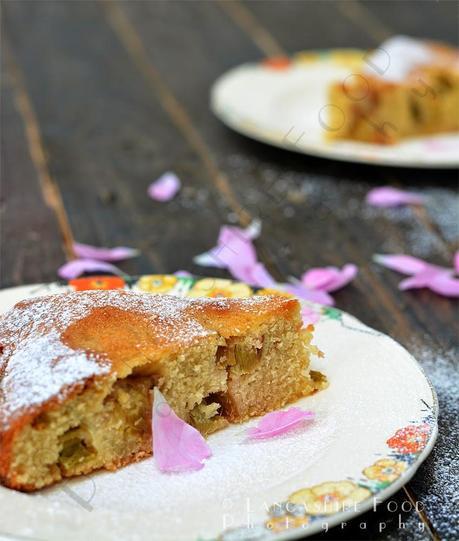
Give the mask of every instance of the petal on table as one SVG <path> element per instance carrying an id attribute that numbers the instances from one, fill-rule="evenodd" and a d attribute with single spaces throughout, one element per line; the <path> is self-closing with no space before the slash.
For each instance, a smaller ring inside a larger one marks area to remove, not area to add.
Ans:
<path id="1" fill-rule="evenodd" d="M 157 201 L 164 202 L 169 201 L 174 198 L 177 193 L 181 187 L 181 182 L 179 178 L 172 172 L 166 172 L 149 186 L 147 191 L 149 196 L 153 199 Z"/>
<path id="2" fill-rule="evenodd" d="M 335 291 L 343 287 L 352 281 L 358 273 L 358 270 L 356 266 L 352 264 L 347 264 L 341 269 L 335 267 L 315 268 L 310 270 L 303 274 L 302 279 L 302 284 L 308 289 L 315 289 L 330 292 Z"/>
<path id="3" fill-rule="evenodd" d="M 140 252 L 135 249 L 127 247 L 117 247 L 113 248 L 97 247 L 91 245 L 75 242 L 73 244 L 73 248 L 75 255 L 79 258 L 89 259 L 110 262 L 114 262 L 123 260 L 138 256 Z"/>
<path id="4" fill-rule="evenodd" d="M 101 261 L 88 259 L 77 259 L 66 263 L 59 268 L 57 272 L 59 277 L 66 280 L 74 279 L 85 273 L 101 272 L 121 275 L 124 273 L 115 266 L 109 263 Z"/>
<path id="5" fill-rule="evenodd" d="M 385 267 L 407 275 L 413 275 L 422 272 L 430 267 L 431 265 L 420 259 L 407 255 L 402 254 L 384 255 L 377 254 L 373 256 L 373 260 L 377 263 Z"/>
<path id="6" fill-rule="evenodd" d="M 425 203 L 425 197 L 420 194 L 394 188 L 390 186 L 385 186 L 372 189 L 367 193 L 366 200 L 367 203 L 373 206 L 387 208 L 410 204 L 420 205 Z"/>

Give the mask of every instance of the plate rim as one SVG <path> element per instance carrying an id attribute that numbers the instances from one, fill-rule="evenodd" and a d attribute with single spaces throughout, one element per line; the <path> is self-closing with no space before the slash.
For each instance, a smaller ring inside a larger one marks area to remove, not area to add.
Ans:
<path id="1" fill-rule="evenodd" d="M 426 444 L 406 470 L 395 480 L 375 494 L 373 493 L 364 500 L 358 503 L 357 509 L 337 512 L 323 517 L 304 528 L 293 528 L 270 536 L 267 530 L 268 538 L 274 541 L 289 541 L 308 537 L 324 530 L 322 525 L 326 522 L 328 530 L 335 527 L 344 522 L 357 518 L 374 507 L 376 501 L 379 506 L 391 496 L 397 492 L 412 479 L 431 452 L 436 442 L 438 435 L 439 402 L 436 391 L 430 379 L 422 366 L 415 357 L 405 347 L 390 336 L 374 329 L 367 325 L 351 314 L 343 310 L 337 309 L 342 315 L 359 324 L 362 330 L 368 330 L 389 340 L 394 345 L 405 353 L 411 364 L 416 368 L 427 383 L 432 397 L 432 408 L 430 412 L 432 419 L 430 434 Z M 0 289 L 0 300 L 3 293 L 21 290 L 25 287 L 30 288 L 36 288 L 53 286 L 64 287 L 69 284 L 64 280 L 58 281 L 19 285 Z M 123 276 L 136 280 L 148 275 L 141 275 L 131 276 L 127 274 Z M 211 277 L 192 275 L 193 279 L 197 280 Z M 14 536 L 15 534 L 0 531 L 0 535 Z M 241 283 L 224 277 L 226 281 L 236 284 Z M 47 541 L 47 538 L 38 538 L 32 537 L 38 541 Z M 106 275 L 96 275 L 89 278 L 99 278 Z M 158 276 L 168 277 L 176 275 L 163 274 Z M 281 291 L 284 284 L 276 284 Z M 311 303 L 305 303 L 318 307 L 321 305 Z M 57 291 L 51 294 L 66 293 Z M 257 527 L 260 523 L 256 522 L 253 526 Z M 221 536 L 229 530 L 220 532 Z"/>
<path id="2" fill-rule="evenodd" d="M 421 162 L 412 159 L 398 160 L 386 156 L 374 158 L 367 157 L 363 154 L 355 154 L 334 151 L 332 147 L 333 143 L 323 143 L 323 145 L 307 144 L 301 147 L 287 141 L 283 143 L 277 137 L 271 136 L 268 130 L 264 130 L 262 126 L 257 129 L 253 127 L 252 118 L 250 123 L 243 122 L 240 114 L 229 114 L 227 109 L 222 105 L 219 95 L 222 87 L 230 79 L 242 72 L 250 69 L 259 68 L 262 64 L 258 62 L 245 62 L 229 69 L 218 77 L 212 84 L 209 95 L 209 107 L 213 114 L 225 125 L 239 134 L 265 144 L 300 154 L 326 159 L 335 160 L 348 163 L 356 163 L 377 166 L 394 167 L 418 169 L 439 169 L 450 170 L 459 167 L 459 160 L 447 160 L 436 162 L 429 161 Z M 354 145 L 362 145 L 370 150 L 379 146 L 356 141 L 349 141 Z M 320 51 L 322 56 L 325 52 L 329 55 L 344 49 L 332 49 Z M 331 62 L 326 57 L 321 56 L 313 62 L 320 63 Z M 318 52 L 314 49 L 303 52 L 316 54 Z M 441 136 L 447 134 L 433 134 L 427 137 Z M 301 52 L 288 56 L 292 58 Z"/>

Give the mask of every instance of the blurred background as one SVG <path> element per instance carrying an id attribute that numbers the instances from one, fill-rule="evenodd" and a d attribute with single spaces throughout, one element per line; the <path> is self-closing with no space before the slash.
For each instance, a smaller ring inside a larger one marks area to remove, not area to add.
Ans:
<path id="1" fill-rule="evenodd" d="M 427 290 L 399 293 L 399 276 L 372 263 L 373 253 L 407 253 L 449 267 L 459 239 L 458 174 L 453 170 L 411 170 L 345 163 L 299 155 L 252 141 L 229 130 L 209 111 L 209 89 L 218 76 L 240 63 L 311 49 L 342 47 L 373 48 L 394 34 L 436 39 L 458 46 L 458 3 L 454 1 L 241 1 L 2 1 L 1 153 L 1 287 L 56 280 L 56 268 L 73 258 L 73 240 L 99 246 L 128 246 L 140 249 L 140 256 L 120 265 L 129 274 L 170 273 L 182 268 L 201 275 L 207 270 L 192 264 L 193 257 L 214 246 L 221 224 L 246 225 L 256 218 L 262 221 L 262 235 L 257 241 L 258 255 L 277 280 L 300 275 L 307 267 L 355 263 L 361 268 L 356 282 L 336 294 L 337 305 L 395 338 L 417 355 L 438 389 L 442 414 L 439 445 L 413 481 L 396 496 L 399 504 L 421 500 L 426 512 L 411 511 L 401 514 L 408 526 L 407 539 L 457 539 L 457 474 L 453 470 L 459 414 L 453 380 L 457 374 L 458 305 Z M 427 194 L 427 206 L 381 211 L 362 205 L 369 188 L 386 184 Z M 381 508 L 378 517 L 387 521 L 388 527 L 379 532 L 375 515 L 370 530 L 361 533 L 356 525 L 329 538 L 402 539 L 396 516 Z M 146 194 L 149 184 L 166 171 L 174 171 L 182 181 L 182 191 L 169 203 L 153 202 Z M 225 271 L 211 269 L 212 275 L 228 276 Z M 419 523 L 425 525 L 423 533 L 413 534 Z"/>

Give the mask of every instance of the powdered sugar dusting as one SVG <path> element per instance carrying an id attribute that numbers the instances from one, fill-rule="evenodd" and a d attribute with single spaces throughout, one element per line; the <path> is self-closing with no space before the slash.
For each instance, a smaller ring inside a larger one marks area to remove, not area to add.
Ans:
<path id="1" fill-rule="evenodd" d="M 62 398 L 70 386 L 91 377 L 107 375 L 111 370 L 111 362 L 107 356 L 80 349 L 72 349 L 61 341 L 61 334 L 72 324 L 89 316 L 95 308 L 112 308 L 144 316 L 151 324 L 152 336 L 185 345 L 190 344 L 197 338 L 215 334 L 213 330 L 207 329 L 196 320 L 193 313 L 211 305 L 223 310 L 243 306 L 248 310 L 266 302 L 267 298 L 263 296 L 241 299 L 212 299 L 206 298 L 188 299 L 165 295 L 155 295 L 116 290 L 75 292 L 41 297 L 21 302 L 0 319 L 0 426 L 6 426 L 14 418 L 30 408 L 57 396 Z M 138 348 L 148 345 L 141 343 Z"/>
<path id="2" fill-rule="evenodd" d="M 0 320 L 0 425 L 6 426 L 11 420 L 31 407 L 63 394 L 71 385 L 92 377 L 108 374 L 111 369 L 109 358 L 79 349 L 72 349 L 61 341 L 61 335 L 68 326 L 86 317 L 96 308 L 107 307 L 143 314 L 151 319 L 155 334 L 170 332 L 171 324 L 174 329 L 174 338 L 185 342 L 211 333 L 191 317 L 183 314 L 190 301 L 170 296 L 159 296 L 121 291 L 86 291 L 41 297 L 19 303 Z"/>
<path id="3" fill-rule="evenodd" d="M 96 356 L 80 351 L 75 351 L 66 346 L 61 342 L 58 333 L 54 332 L 41 337 L 28 339 L 9 357 L 4 376 L 0 384 L 2 415 L 6 417 L 14 414 L 32 406 L 43 403 L 51 397 L 62 395 L 66 388 L 74 383 L 97 375 L 101 375 L 110 372 L 109 364 L 98 361 Z"/>

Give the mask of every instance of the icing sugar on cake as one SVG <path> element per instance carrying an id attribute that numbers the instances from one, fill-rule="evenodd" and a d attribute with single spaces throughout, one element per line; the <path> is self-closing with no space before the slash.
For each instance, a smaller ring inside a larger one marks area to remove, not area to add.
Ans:
<path id="1" fill-rule="evenodd" d="M 173 326 L 176 339 L 192 341 L 196 337 L 207 335 L 212 333 L 183 312 L 185 308 L 200 301 L 190 301 L 170 296 L 159 296 L 120 291 L 90 291 L 82 295 L 78 292 L 52 295 L 21 302 L 0 319 L 0 425 L 5 424 L 11 416 L 56 396 L 64 397 L 70 386 L 92 377 L 107 375 L 111 372 L 110 364 L 104 356 L 89 351 L 72 349 L 62 342 L 61 335 L 70 325 L 90 315 L 94 309 L 110 307 L 125 311 L 140 313 L 159 324 L 154 326 L 157 335 L 163 328 L 161 324 L 168 323 L 167 327 Z"/>
<path id="2" fill-rule="evenodd" d="M 73 324 L 88 317 L 96 309 L 111 308 L 126 312 L 140 314 L 150 320 L 156 338 L 184 343 L 192 343 L 194 339 L 216 333 L 198 322 L 192 315 L 211 305 L 218 310 L 226 310 L 239 304 L 238 299 L 217 299 L 207 298 L 187 299 L 166 295 L 155 295 L 118 290 L 104 291 L 71 292 L 58 295 L 50 295 L 20 302 L 0 319 L 0 424 L 5 426 L 17 415 L 54 397 L 64 398 L 71 387 L 90 378 L 109 375 L 112 370 L 111 364 L 106 355 L 82 349 L 71 348 L 62 341 L 62 334 Z M 266 301 L 266 297 L 261 296 L 240 300 L 248 309 Z M 137 346 L 139 350 L 148 345 L 140 339 Z"/>

